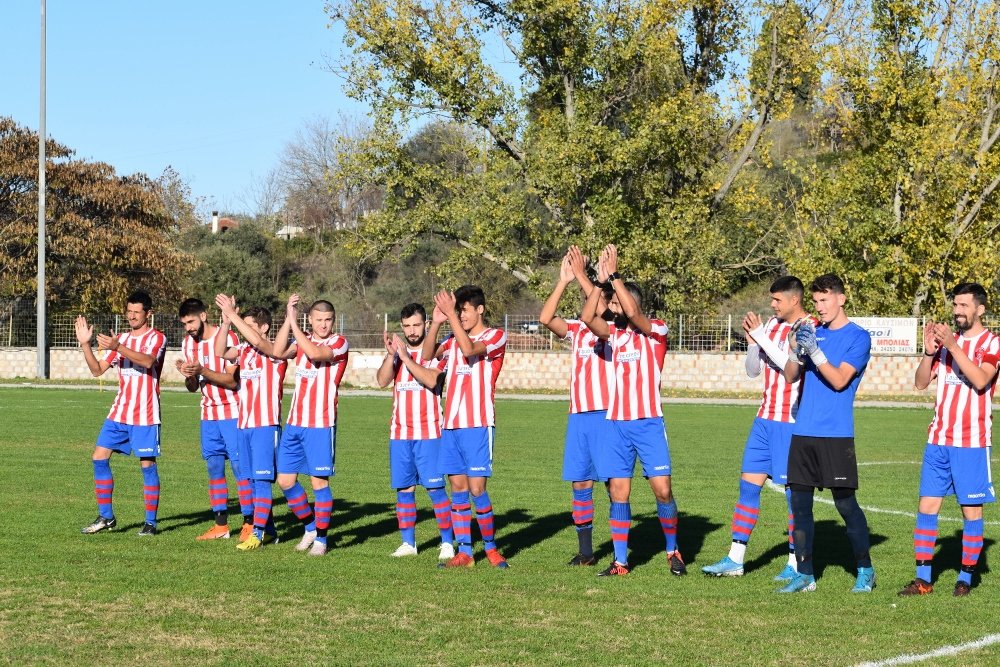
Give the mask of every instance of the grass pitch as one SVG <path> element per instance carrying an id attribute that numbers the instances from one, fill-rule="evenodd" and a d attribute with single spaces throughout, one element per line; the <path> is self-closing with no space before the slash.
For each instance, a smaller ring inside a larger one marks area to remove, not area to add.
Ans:
<path id="1" fill-rule="evenodd" d="M 598 580 L 596 568 L 572 569 L 563 564 L 575 553 L 576 540 L 569 516 L 570 487 L 559 479 L 566 406 L 560 402 L 507 401 L 499 403 L 494 478 L 490 483 L 501 551 L 510 559 L 510 570 L 498 572 L 482 560 L 472 570 L 444 571 L 436 569 L 437 534 L 426 493 L 418 489 L 420 556 L 404 560 L 387 557 L 399 542 L 388 479 L 387 436 L 388 398 L 343 397 L 341 401 L 331 554 L 309 559 L 291 549 L 301 532 L 276 489 L 275 516 L 286 543 L 246 554 L 235 551 L 236 541 L 194 542 L 209 523 L 205 470 L 198 444 L 198 397 L 174 392 L 163 394 L 160 535 L 150 539 L 135 536 L 143 517 L 138 460 L 113 457 L 118 531 L 86 537 L 78 531 L 96 515 L 89 455 L 113 393 L 80 390 L 0 389 L 0 555 L 3 571 L 0 593 L 0 629 L 5 661 L 17 664 L 403 664 L 518 665 L 523 664 L 846 665 L 969 642 L 994 632 L 1000 613 L 1000 579 L 988 571 L 991 550 L 999 530 L 995 508 L 988 507 L 982 581 L 965 600 L 950 597 L 960 558 L 961 523 L 955 502 L 948 502 L 942 515 L 934 595 L 917 599 L 898 599 L 895 591 L 913 577 L 911 534 L 919 465 L 929 414 L 927 409 L 862 409 L 857 412 L 862 505 L 889 511 L 868 513 L 879 586 L 871 595 L 850 595 L 854 566 L 841 521 L 832 505 L 816 503 L 818 592 L 778 597 L 771 579 L 786 559 L 784 496 L 765 489 L 760 519 L 748 551 L 747 575 L 737 579 L 705 578 L 698 569 L 726 554 L 743 443 L 755 412 L 748 406 L 665 406 L 680 511 L 679 542 L 691 573 L 682 579 L 669 575 L 652 495 L 640 477 L 633 492 L 632 575 Z M 940 665 L 1000 664 L 1000 645 L 933 660 Z M 606 497 L 597 492 L 595 541 L 603 568 L 610 559 Z M 230 484 L 232 527 L 237 528 L 239 511 Z"/>

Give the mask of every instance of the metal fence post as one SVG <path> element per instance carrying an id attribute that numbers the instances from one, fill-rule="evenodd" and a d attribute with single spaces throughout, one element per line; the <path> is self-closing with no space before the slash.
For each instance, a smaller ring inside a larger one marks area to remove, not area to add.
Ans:
<path id="1" fill-rule="evenodd" d="M 388 313 L 385 313 L 384 315 L 383 332 L 387 332 L 388 330 Z"/>
<path id="2" fill-rule="evenodd" d="M 678 350 L 683 349 L 683 327 L 684 329 L 683 315 L 678 315 Z"/>
<path id="3" fill-rule="evenodd" d="M 732 350 L 732 314 L 730 313 L 727 317 L 726 347 L 726 351 L 729 352 Z"/>

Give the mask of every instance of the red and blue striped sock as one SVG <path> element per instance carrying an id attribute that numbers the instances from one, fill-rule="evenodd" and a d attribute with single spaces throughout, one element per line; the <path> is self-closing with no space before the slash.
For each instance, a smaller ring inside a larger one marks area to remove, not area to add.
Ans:
<path id="1" fill-rule="evenodd" d="M 305 491 L 299 482 L 295 482 L 293 486 L 283 490 L 283 495 L 285 496 L 288 507 L 304 526 L 306 531 L 312 531 L 316 529 L 313 511 L 310 507 L 308 501 Z"/>
<path id="2" fill-rule="evenodd" d="M 972 576 L 975 571 L 983 546 L 984 520 L 980 518 L 975 520 L 964 520 L 962 543 L 962 562 L 958 580 L 967 584 L 972 585 Z"/>
<path id="3" fill-rule="evenodd" d="M 454 535 L 452 527 L 451 502 L 444 488 L 434 488 L 427 491 L 433 506 L 437 526 L 441 537 L 442 543 L 452 543 L 454 540 Z"/>
<path id="4" fill-rule="evenodd" d="M 401 533 L 402 542 L 414 546 L 416 545 L 415 538 L 415 526 L 417 514 L 415 496 L 415 492 L 411 491 L 397 491 L 396 514 L 398 526 Z"/>
<path id="5" fill-rule="evenodd" d="M 110 519 L 114 518 L 112 502 L 114 483 L 109 460 L 105 459 L 103 460 L 93 460 L 94 479 L 96 500 L 100 516 L 106 519 Z"/>
<path id="6" fill-rule="evenodd" d="M 255 512 L 254 499 L 254 483 L 248 479 L 238 479 L 237 482 L 239 502 L 241 508 L 241 512 L 244 517 L 250 516 Z"/>
<path id="7" fill-rule="evenodd" d="M 459 548 L 459 552 L 472 556 L 471 519 L 472 512 L 469 500 L 469 491 L 452 493 L 452 525 Z"/>
<path id="8" fill-rule="evenodd" d="M 737 563 L 744 563 L 746 546 L 748 544 L 751 534 L 758 520 L 760 504 L 761 487 L 742 479 L 739 484 L 739 497 L 733 511 L 731 526 L 731 534 L 732 544 L 730 549 L 729 558 Z"/>
<path id="9" fill-rule="evenodd" d="M 663 533 L 665 540 L 665 549 L 668 554 L 677 550 L 677 536 L 678 514 L 676 500 L 672 499 L 668 503 L 657 502 L 657 511 Z"/>
<path id="10" fill-rule="evenodd" d="M 628 550 L 628 540 L 631 523 L 631 509 L 629 501 L 622 503 L 611 501 L 610 506 L 609 524 L 614 550 L 615 561 L 621 564 L 627 564 Z"/>
<path id="11" fill-rule="evenodd" d="M 157 522 L 157 515 L 160 491 L 160 482 L 156 462 L 151 465 L 142 468 L 142 472 L 144 481 L 145 522 L 155 526 Z"/>
<path id="12" fill-rule="evenodd" d="M 213 512 L 217 515 L 227 512 L 228 491 L 225 473 L 225 458 L 220 455 L 213 455 L 206 458 L 206 463 L 209 480 L 208 487 L 210 506 Z"/>
<path id="13" fill-rule="evenodd" d="M 262 538 L 268 526 L 271 519 L 273 499 L 272 494 L 271 482 L 264 480 L 255 480 L 253 483 L 253 511 L 254 531 L 258 538 Z"/>
<path id="14" fill-rule="evenodd" d="M 916 577 L 930 583 L 932 579 L 932 563 L 938 535 L 938 515 L 918 512 L 913 537 L 913 541 L 916 564 Z"/>
<path id="15" fill-rule="evenodd" d="M 480 533 L 483 540 L 485 550 L 492 550 L 496 549 L 495 538 L 494 516 L 490 498 L 488 492 L 484 491 L 481 495 L 471 497 L 476 509 L 476 518 Z"/>
<path id="16" fill-rule="evenodd" d="M 593 487 L 582 489 L 573 489 L 572 516 L 578 539 L 578 553 L 585 556 L 593 555 L 592 537 L 594 512 Z"/>
<path id="17" fill-rule="evenodd" d="M 330 525 L 333 506 L 333 498 L 331 486 L 325 486 L 324 488 L 314 489 L 314 498 L 315 528 L 317 532 L 316 541 L 325 545 L 327 541 L 327 532 Z"/>

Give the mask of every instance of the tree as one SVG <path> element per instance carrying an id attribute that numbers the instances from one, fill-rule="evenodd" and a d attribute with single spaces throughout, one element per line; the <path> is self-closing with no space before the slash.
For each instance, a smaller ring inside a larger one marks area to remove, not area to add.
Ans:
<path id="1" fill-rule="evenodd" d="M 372 105 L 373 129 L 354 160 L 344 161 L 341 170 L 384 189 L 385 208 L 366 217 L 358 232 L 356 248 L 377 258 L 414 244 L 427 233 L 452 241 L 453 254 L 443 272 L 486 259 L 539 290 L 546 279 L 537 268 L 556 262 L 569 243 L 578 243 L 592 254 L 609 241 L 622 247 L 624 270 L 647 286 L 652 307 L 662 310 L 700 309 L 757 274 L 775 269 L 781 235 L 770 231 L 785 211 L 762 192 L 759 173 L 750 173 L 747 164 L 767 162 L 766 132 L 817 80 L 819 50 L 843 8 L 835 2 L 803 9 L 791 1 L 763 5 L 764 29 L 754 33 L 751 9 L 737 2 L 672 3 L 659 0 L 422 0 L 388 0 L 376 3 L 339 3 L 329 10 L 345 26 L 350 56 L 341 66 L 351 95 Z M 448 133 L 426 126 L 454 160 L 425 161 L 408 141 L 412 127 L 427 115 L 456 124 Z M 519 91 L 484 54 L 491 35 L 500 35 L 516 64 L 522 85 Z"/>
<path id="2" fill-rule="evenodd" d="M 948 289 L 961 280 L 975 280 L 989 287 L 996 284 L 997 231 L 1000 226 L 997 191 L 1000 183 L 1000 42 L 997 2 L 960 3 L 954 0 L 874 0 L 871 14 L 832 51 L 829 81 L 822 92 L 824 122 L 817 127 L 818 143 L 837 147 L 797 166 L 804 183 L 787 257 L 788 266 L 806 276 L 834 270 L 847 278 L 857 310 L 903 315 L 942 314 L 948 301 Z"/>
<path id="3" fill-rule="evenodd" d="M 169 234 L 174 223 L 165 209 L 156 184 L 144 175 L 118 176 L 110 165 L 73 158 L 73 151 L 53 140 L 47 140 L 46 295 L 51 307 L 109 312 L 122 309 L 126 295 L 135 288 L 146 288 L 158 303 L 175 301 L 179 295 L 177 276 L 191 259 L 174 247 Z M 37 240 L 38 135 L 8 118 L 0 117 L 0 268 L 2 272 L 0 298 L 32 298 L 36 290 Z"/>

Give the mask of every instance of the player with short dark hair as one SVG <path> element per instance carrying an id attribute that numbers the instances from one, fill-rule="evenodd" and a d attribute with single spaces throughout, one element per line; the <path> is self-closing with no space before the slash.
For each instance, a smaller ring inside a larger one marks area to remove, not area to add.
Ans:
<path id="1" fill-rule="evenodd" d="M 847 299 L 844 282 L 836 275 L 826 274 L 813 281 L 809 288 L 820 323 L 818 327 L 807 321 L 792 329 L 789 343 L 796 345 L 798 354 L 792 355 L 784 368 L 787 382 L 801 381 L 801 399 L 790 446 L 787 474 L 794 520 L 794 541 L 798 573 L 778 592 L 787 593 L 816 590 L 813 557 L 814 520 L 813 515 L 813 497 L 815 489 L 830 488 L 836 508 L 844 520 L 857 564 L 857 576 L 852 592 L 871 592 L 876 584 L 876 575 L 870 557 L 870 537 L 866 516 L 857 501 L 858 476 L 854 442 L 853 401 L 870 359 L 871 337 L 865 329 L 850 321 L 844 309 Z"/>
<path id="2" fill-rule="evenodd" d="M 925 324 L 923 340 L 924 354 L 915 372 L 915 387 L 924 390 L 935 377 L 937 389 L 934 417 L 930 425 L 921 468 L 918 511 L 913 537 L 917 577 L 898 593 L 904 596 L 932 593 L 932 561 L 938 533 L 938 516 L 945 496 L 954 495 L 962 510 L 963 520 L 961 568 L 952 594 L 957 597 L 968 596 L 983 544 L 983 504 L 995 502 L 990 459 L 992 439 L 992 403 L 1000 360 L 1000 339 L 982 325 L 987 297 L 985 289 L 977 283 L 961 283 L 953 289 L 953 315 L 956 332 L 946 324 L 929 321 Z"/>
<path id="3" fill-rule="evenodd" d="M 119 388 L 109 414 L 98 436 L 92 456 L 96 496 L 99 512 L 97 519 L 81 529 L 86 535 L 114 529 L 117 525 L 112 505 L 114 481 L 110 465 L 111 455 L 115 452 L 139 457 L 142 471 L 145 506 L 145 518 L 139 536 L 156 536 L 160 483 L 156 460 L 160 453 L 160 421 L 159 382 L 165 355 L 166 341 L 164 334 L 150 327 L 149 320 L 152 309 L 152 300 L 148 293 L 137 289 L 126 298 L 126 319 L 131 330 L 124 334 L 97 333 L 98 348 L 105 354 L 98 360 L 90 344 L 95 331 L 82 315 L 76 318 L 75 332 L 89 369 L 94 377 L 102 376 L 111 366 L 118 367 Z"/>
<path id="4" fill-rule="evenodd" d="M 391 484 L 397 491 L 396 516 L 402 539 L 401 545 L 392 553 L 393 557 L 416 556 L 417 552 L 415 532 L 416 508 L 415 487 L 418 483 L 425 488 L 431 500 L 441 538 L 438 559 L 447 561 L 454 557 L 453 536 L 449 496 L 444 488 L 445 482 L 438 465 L 441 433 L 441 383 L 426 388 L 412 372 L 434 362 L 423 359 L 423 343 L 426 336 L 426 311 L 420 303 L 409 303 L 400 310 L 400 324 L 405 340 L 384 331 L 384 343 L 387 353 L 376 374 L 376 382 L 381 388 L 393 383 L 393 408 L 390 423 L 389 455 Z"/>
<path id="5" fill-rule="evenodd" d="M 611 503 L 609 524 L 614 548 L 614 561 L 598 576 L 620 576 L 629 574 L 631 569 L 628 563 L 628 540 L 631 523 L 630 493 L 636 458 L 640 461 L 656 500 L 657 511 L 665 541 L 665 549 L 671 574 L 686 575 L 686 567 L 677 545 L 678 512 L 671 485 L 672 466 L 660 399 L 659 386 L 667 345 L 667 325 L 661 320 L 647 318 L 642 309 L 642 294 L 637 284 L 624 282 L 618 272 L 618 254 L 615 245 L 609 245 L 602 251 L 598 266 L 598 280 L 611 286 L 607 304 L 615 317 L 610 324 L 598 314 L 601 293 L 591 291 L 580 317 L 596 336 L 611 343 L 614 359 L 615 385 L 607 415 L 615 435 L 605 444 L 598 471 L 601 478 L 608 480 Z"/>
<path id="6" fill-rule="evenodd" d="M 771 305 L 774 315 L 763 325 L 757 313 L 747 312 L 742 324 L 748 345 L 745 367 L 748 377 L 763 377 L 763 398 L 744 448 L 739 489 L 739 498 L 733 512 L 731 527 L 732 540 L 729 554 L 718 562 L 701 568 L 704 573 L 715 576 L 742 576 L 747 545 L 758 519 L 762 487 L 769 477 L 776 483 L 784 486 L 788 511 L 788 533 L 789 557 L 781 572 L 774 579 L 778 581 L 790 581 L 796 573 L 793 533 L 794 526 L 787 480 L 788 453 L 798 405 L 800 383 L 786 382 L 783 372 L 788 359 L 787 337 L 794 323 L 808 317 L 801 304 L 805 286 L 796 276 L 783 276 L 774 281 L 770 287 Z"/>
<path id="7" fill-rule="evenodd" d="M 578 552 L 567 564 L 574 566 L 589 566 L 597 563 L 593 552 L 594 482 L 601 479 L 597 469 L 604 444 L 613 434 L 607 412 L 614 383 L 614 367 L 611 345 L 594 334 L 581 319 L 562 319 L 556 315 L 560 299 L 570 283 L 577 280 L 585 298 L 596 288 L 585 273 L 585 260 L 576 246 L 568 250 L 561 263 L 558 282 L 542 308 L 539 318 L 540 323 L 571 344 L 570 402 L 565 441 L 562 474 L 563 480 L 572 483 L 572 518 L 578 538 Z M 606 302 L 598 305 L 600 311 L 606 311 Z"/>
<path id="8" fill-rule="evenodd" d="M 237 435 L 241 470 L 251 481 L 253 496 L 253 524 L 249 534 L 241 536 L 237 549 L 242 551 L 255 549 L 278 540 L 272 516 L 273 493 L 272 486 L 276 476 L 275 454 L 280 434 L 281 404 L 287 361 L 273 356 L 273 345 L 267 337 L 272 324 L 271 312 L 263 307 L 250 307 L 242 317 L 237 311 L 235 297 L 219 294 L 215 298 L 223 317 L 214 341 L 216 355 L 234 363 L 238 380 L 239 408 Z M 231 325 L 239 330 L 245 340 L 233 347 L 229 346 Z"/>
<path id="9" fill-rule="evenodd" d="M 188 298 L 179 306 L 178 317 L 187 334 L 183 342 L 182 355 L 176 362 L 177 369 L 184 376 L 186 389 L 191 392 L 202 392 L 200 430 L 201 452 L 207 466 L 210 505 L 215 517 L 214 525 L 195 539 L 201 540 L 228 539 L 230 535 L 228 520 L 228 490 L 224 463 L 228 460 L 238 487 L 238 493 L 243 519 L 240 542 L 248 538 L 253 526 L 253 490 L 249 479 L 241 468 L 238 453 L 237 432 L 238 400 L 235 367 L 216 353 L 215 336 L 220 335 L 218 327 L 209 323 L 205 304 L 197 298 Z M 234 332 L 225 333 L 229 338 L 227 347 L 235 347 L 239 342 Z"/>
<path id="10" fill-rule="evenodd" d="M 482 288 L 466 284 L 452 293 L 443 290 L 437 294 L 430 329 L 424 342 L 423 354 L 438 360 L 438 365 L 428 368 L 407 365 L 417 380 L 428 388 L 438 383 L 438 375 L 445 372 L 447 381 L 445 416 L 438 464 L 442 473 L 448 475 L 452 494 L 452 525 L 459 548 L 454 557 L 441 566 L 450 567 L 474 567 L 471 527 L 473 505 L 488 561 L 495 567 L 506 569 L 509 565 L 496 547 L 493 506 L 485 485 L 492 474 L 495 417 L 495 385 L 503 364 L 507 341 L 505 330 L 486 326 L 485 320 L 486 301 Z M 444 322 L 449 322 L 452 334 L 435 347 L 437 333 Z"/>
<path id="11" fill-rule="evenodd" d="M 335 312 L 333 305 L 327 300 L 315 300 L 308 310 L 310 333 L 303 332 L 297 323 L 299 295 L 293 294 L 288 299 L 285 319 L 272 346 L 273 357 L 296 360 L 295 386 L 286 426 L 277 449 L 277 481 L 284 494 L 289 507 L 304 526 L 304 534 L 295 549 L 313 556 L 323 556 L 328 552 L 327 537 L 333 504 L 329 480 L 335 473 L 336 424 L 339 385 L 346 369 L 349 347 L 347 339 L 333 331 Z M 309 508 L 308 499 L 297 478 L 300 473 L 309 475 L 314 494 L 314 511 Z"/>

